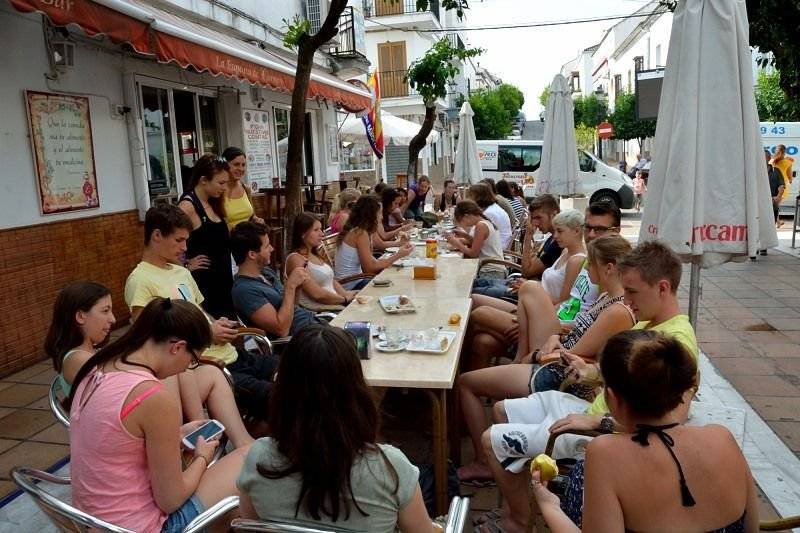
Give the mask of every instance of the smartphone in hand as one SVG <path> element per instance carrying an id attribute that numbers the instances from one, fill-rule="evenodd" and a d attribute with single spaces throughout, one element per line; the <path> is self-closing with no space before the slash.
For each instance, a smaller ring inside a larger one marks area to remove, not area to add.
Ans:
<path id="1" fill-rule="evenodd" d="M 218 420 L 211 419 L 193 431 L 188 434 L 182 439 L 182 443 L 185 448 L 191 450 L 195 449 L 198 438 L 201 436 L 207 441 L 213 440 L 220 437 L 225 430 L 225 428 Z"/>

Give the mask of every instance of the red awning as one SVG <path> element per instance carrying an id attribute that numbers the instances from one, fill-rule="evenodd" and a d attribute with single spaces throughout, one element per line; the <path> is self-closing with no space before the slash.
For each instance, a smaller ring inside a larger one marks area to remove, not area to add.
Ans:
<path id="1" fill-rule="evenodd" d="M 90 36 L 103 34 L 116 43 L 129 43 L 137 53 L 154 56 L 161 63 L 175 62 L 184 68 L 191 66 L 199 72 L 207 71 L 215 76 L 220 75 L 290 93 L 294 86 L 295 62 L 276 54 L 270 53 L 254 45 L 185 19 L 137 0 L 9 0 L 12 6 L 21 12 L 42 12 L 57 26 L 77 24 Z M 315 68 L 312 72 L 307 98 L 324 98 L 338 103 L 352 110 L 362 110 L 371 107 L 370 93 L 321 70 Z"/>

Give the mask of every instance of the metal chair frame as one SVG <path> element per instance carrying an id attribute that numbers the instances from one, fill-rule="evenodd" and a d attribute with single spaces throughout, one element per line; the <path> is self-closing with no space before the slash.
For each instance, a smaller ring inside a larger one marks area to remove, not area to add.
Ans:
<path id="1" fill-rule="evenodd" d="M 57 376 L 52 382 L 49 389 L 48 398 L 50 408 L 57 421 L 59 422 L 68 429 L 70 426 L 69 415 L 64 408 L 63 403 L 64 396 L 60 381 Z"/>
<path id="2" fill-rule="evenodd" d="M 62 477 L 30 468 L 17 466 L 13 468 L 11 472 L 12 479 L 22 489 L 59 529 L 67 531 L 85 532 L 96 531 L 111 533 L 135 533 L 130 530 L 105 521 L 88 514 L 61 500 L 40 487 L 38 483 L 43 482 L 58 485 L 70 485 L 72 480 L 68 477 Z M 198 516 L 188 524 L 182 533 L 197 533 L 229 511 L 239 507 L 239 497 L 232 496 L 222 500 Z"/>
<path id="3" fill-rule="evenodd" d="M 341 533 L 345 530 L 335 529 L 322 529 L 296 525 L 277 521 L 267 520 L 234 519 L 231 524 L 232 531 L 237 532 L 266 533 Z M 462 533 L 466 525 L 469 508 L 469 498 L 456 496 L 451 502 L 444 529 L 445 533 Z"/>

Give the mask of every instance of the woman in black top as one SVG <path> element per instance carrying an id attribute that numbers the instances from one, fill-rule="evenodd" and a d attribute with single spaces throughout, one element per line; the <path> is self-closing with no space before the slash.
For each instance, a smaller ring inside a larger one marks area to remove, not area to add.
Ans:
<path id="1" fill-rule="evenodd" d="M 191 271 L 204 298 L 202 305 L 203 309 L 216 319 L 224 317 L 232 319 L 236 317 L 231 297 L 232 279 L 232 272 L 228 229 L 225 221 L 224 198 L 230 176 L 229 166 L 226 161 L 211 154 L 206 154 L 197 161 L 192 171 L 192 175 L 187 192 L 182 196 L 178 205 L 190 218 L 194 228 L 188 240 L 186 258 L 202 266 Z"/>

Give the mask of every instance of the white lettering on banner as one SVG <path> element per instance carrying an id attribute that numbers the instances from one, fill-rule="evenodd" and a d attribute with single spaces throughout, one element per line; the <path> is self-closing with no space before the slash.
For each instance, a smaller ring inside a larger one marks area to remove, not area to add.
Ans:
<path id="1" fill-rule="evenodd" d="M 44 5 L 52 6 L 57 9 L 68 11 L 71 11 L 74 3 L 73 0 L 41 0 L 41 3 Z"/>
<path id="2" fill-rule="evenodd" d="M 705 224 L 692 228 L 692 242 L 716 241 L 725 242 L 743 242 L 747 240 L 747 225 L 713 224 Z M 652 224 L 647 227 L 647 232 L 652 235 L 658 236 L 658 226 Z"/>

